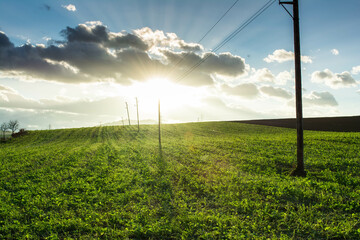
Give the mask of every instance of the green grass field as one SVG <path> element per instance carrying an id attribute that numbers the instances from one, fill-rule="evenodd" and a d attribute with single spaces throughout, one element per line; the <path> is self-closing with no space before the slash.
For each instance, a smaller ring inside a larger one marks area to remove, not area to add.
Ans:
<path id="1" fill-rule="evenodd" d="M 122 126 L 40 131 L 33 131 L 26 135 L 0 144 L 0 239 L 225 239 L 360 239 L 360 133 L 341 133 L 305 131 L 305 162 L 308 173 L 306 179 L 287 176 L 296 162 L 296 130 L 225 122 L 164 125 L 162 135 L 162 154 L 159 154 L 157 126 L 142 126 L 139 134 L 136 127 Z"/>

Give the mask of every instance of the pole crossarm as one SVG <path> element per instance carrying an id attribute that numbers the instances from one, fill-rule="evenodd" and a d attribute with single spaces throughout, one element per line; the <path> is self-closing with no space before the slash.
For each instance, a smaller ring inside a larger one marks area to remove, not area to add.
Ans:
<path id="1" fill-rule="evenodd" d="M 293 20 L 294 18 L 294 17 L 284 5 L 285 4 L 289 4 L 293 5 L 294 3 L 293 2 L 285 1 L 281 1 L 279 0 L 279 5 L 281 5 L 286 11 L 290 16 Z"/>

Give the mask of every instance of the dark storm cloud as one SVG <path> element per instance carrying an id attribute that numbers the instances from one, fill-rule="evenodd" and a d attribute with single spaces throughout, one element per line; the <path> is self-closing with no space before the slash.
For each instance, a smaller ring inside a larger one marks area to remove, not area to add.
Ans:
<path id="1" fill-rule="evenodd" d="M 114 70 L 118 64 L 118 59 L 114 56 L 109 53 L 106 48 L 103 47 L 99 44 L 92 42 L 70 42 L 60 47 L 56 46 L 50 46 L 46 48 L 38 48 L 41 56 L 45 59 L 50 59 L 54 61 L 61 62 L 65 62 L 69 64 L 77 69 L 82 73 L 94 77 L 104 78 L 109 77 L 115 77 L 116 72 Z"/>
<path id="2" fill-rule="evenodd" d="M 184 74 L 195 64 L 202 62 L 190 75 L 178 82 L 185 85 L 198 86 L 212 85 L 214 74 L 230 77 L 237 77 L 246 73 L 246 67 L 245 60 L 238 56 L 227 53 L 216 54 L 211 52 L 204 52 L 200 44 L 186 42 L 180 39 L 173 33 L 165 33 L 159 30 L 153 31 L 148 28 L 135 30 L 131 33 L 121 32 L 117 33 L 111 32 L 100 22 L 88 22 L 74 27 L 67 27 L 61 31 L 64 41 L 51 41 L 48 46 L 27 44 L 20 46 L 15 46 L 4 33 L 0 31 L 0 69 L 5 75 L 27 79 L 36 79 L 71 83 L 111 81 L 126 85 L 139 81 L 144 81 L 153 77 L 166 77 L 174 81 Z M 177 64 L 180 60 L 182 64 Z"/>
<path id="3" fill-rule="evenodd" d="M 151 59 L 147 53 L 136 49 L 125 49 L 117 53 L 117 58 L 119 61 L 118 69 L 122 76 L 126 78 L 140 81 L 144 81 L 150 77 L 148 76 L 155 76 L 156 74 L 165 72 L 165 66 L 161 62 L 157 60 Z"/>
<path id="4" fill-rule="evenodd" d="M 137 36 L 133 34 L 127 33 L 124 34 L 120 33 L 113 33 L 109 32 L 106 26 L 97 24 L 92 26 L 90 26 L 83 24 L 81 24 L 74 28 L 68 27 L 60 32 L 66 38 L 68 42 L 89 42 L 100 43 L 107 47 L 119 49 L 124 48 L 132 47 L 137 48 L 142 50 L 146 50 L 150 47 Z"/>
<path id="5" fill-rule="evenodd" d="M 68 65 L 61 63 L 54 63 L 42 57 L 40 49 L 43 47 L 35 47 L 31 45 L 27 44 L 23 45 L 19 47 L 14 47 L 14 46 L 3 33 L 0 33 L 0 70 L 6 72 L 10 75 L 16 76 L 24 73 L 28 76 L 44 79 L 52 80 L 69 81 L 73 81 L 76 79 L 81 79 L 83 76 L 75 74 L 73 70 Z"/>
<path id="6" fill-rule="evenodd" d="M 14 46 L 10 41 L 8 37 L 4 34 L 6 33 L 0 31 L 0 51 L 6 48 L 13 48 Z"/>
<path id="7" fill-rule="evenodd" d="M 114 48 L 118 49 L 123 48 L 127 48 L 130 46 L 144 51 L 148 49 L 149 47 L 146 43 L 142 41 L 139 37 L 133 34 L 120 34 L 122 35 L 112 33 L 110 36 L 109 40 L 104 45 L 110 48 Z"/>
<path id="8" fill-rule="evenodd" d="M 191 67 L 197 63 L 202 62 L 196 70 L 204 72 L 211 74 L 217 74 L 226 76 L 235 77 L 242 75 L 246 73 L 246 69 L 245 60 L 238 56 L 235 56 L 229 53 L 222 53 L 218 54 L 212 53 L 206 53 L 202 55 L 199 55 L 193 52 L 184 52 L 178 53 L 168 50 L 163 50 L 162 52 L 170 63 L 172 65 L 179 65 L 180 67 L 187 68 Z"/>
<path id="9" fill-rule="evenodd" d="M 61 31 L 61 36 L 62 35 L 66 38 L 68 42 L 72 42 L 76 41 L 83 42 L 93 42 L 100 43 L 104 41 L 107 41 L 108 37 L 108 35 L 106 27 L 101 25 L 97 25 L 91 28 L 83 24 L 81 24 L 74 28 L 68 27 L 67 28 Z"/>

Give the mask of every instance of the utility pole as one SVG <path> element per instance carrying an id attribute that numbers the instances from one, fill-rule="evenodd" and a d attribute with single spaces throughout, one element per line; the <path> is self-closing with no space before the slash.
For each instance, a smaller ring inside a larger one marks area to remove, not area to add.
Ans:
<path id="1" fill-rule="evenodd" d="M 302 101 L 301 66 L 300 41 L 299 15 L 298 0 L 288 1 L 283 1 L 279 0 L 279 4 L 283 7 L 292 18 L 293 19 L 294 37 L 294 44 L 295 66 L 295 79 L 296 101 L 296 115 L 297 137 L 297 166 L 295 170 L 290 174 L 293 176 L 306 176 L 306 172 L 304 169 L 304 160 L 303 147 L 304 149 L 303 140 L 303 118 Z M 284 5 L 284 4 L 288 4 L 293 5 L 293 14 L 290 13 Z"/>
<path id="2" fill-rule="evenodd" d="M 159 145 L 160 155 L 161 153 L 162 148 L 161 143 L 161 120 L 160 105 L 160 98 L 158 101 L 158 129 L 159 141 Z"/>
<path id="3" fill-rule="evenodd" d="M 128 118 L 129 126 L 131 125 L 130 120 L 129 113 L 128 104 L 129 103 L 125 102 L 127 111 Z"/>
<path id="4" fill-rule="evenodd" d="M 136 96 L 136 103 L 137 113 L 137 117 L 138 129 L 138 133 L 140 129 L 139 128 L 139 116 L 138 103 L 138 99 Z"/>
<path id="5" fill-rule="evenodd" d="M 122 116 L 122 122 L 123 128 L 125 126 L 124 122 L 124 118 Z"/>

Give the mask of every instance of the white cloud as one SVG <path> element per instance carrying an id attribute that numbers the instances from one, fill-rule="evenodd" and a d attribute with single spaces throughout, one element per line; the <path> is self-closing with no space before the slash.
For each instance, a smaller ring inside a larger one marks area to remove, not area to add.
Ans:
<path id="1" fill-rule="evenodd" d="M 259 82 L 273 82 L 275 81 L 275 77 L 273 73 L 270 70 L 266 68 L 262 68 L 255 71 L 253 77 L 252 77 L 254 81 Z"/>
<path id="2" fill-rule="evenodd" d="M 102 25 L 104 24 L 100 21 L 86 21 L 84 25 L 91 27 L 94 27 L 98 25 Z"/>
<path id="3" fill-rule="evenodd" d="M 316 92 L 314 91 L 307 95 L 304 95 L 303 99 L 304 105 L 305 107 L 316 106 L 321 106 L 325 107 L 327 106 L 334 107 L 338 106 L 338 104 L 335 98 L 331 93 L 327 92 Z"/>
<path id="4" fill-rule="evenodd" d="M 282 88 L 278 88 L 270 86 L 264 86 L 260 88 L 260 91 L 265 94 L 269 96 L 274 97 L 285 99 L 291 99 L 293 96 L 293 94 L 286 90 Z"/>
<path id="5" fill-rule="evenodd" d="M 265 59 L 264 57 L 264 61 L 268 63 L 275 62 L 275 61 L 280 63 L 288 61 L 293 61 L 294 59 L 294 53 L 291 51 L 287 51 L 283 49 L 278 49 L 274 51 L 273 54 L 269 54 Z M 305 63 L 312 63 L 312 61 L 311 57 L 307 56 L 301 56 L 301 61 Z"/>
<path id="6" fill-rule="evenodd" d="M 301 61 L 304 63 L 312 63 L 312 60 L 310 56 L 301 56 Z"/>
<path id="7" fill-rule="evenodd" d="M 272 83 L 276 85 L 286 85 L 287 82 L 290 81 L 294 80 L 294 74 L 293 72 L 285 71 L 281 72 L 276 75 L 274 75 L 270 69 L 266 68 L 262 68 L 258 69 L 252 68 L 248 65 L 246 67 L 251 69 L 247 69 L 245 74 L 241 76 L 234 81 L 226 81 L 229 82 L 233 82 L 233 84 L 239 84 L 240 82 L 245 83 L 243 82 L 260 83 Z"/>
<path id="8" fill-rule="evenodd" d="M 105 123 L 119 121 L 123 115 L 126 119 L 125 98 L 120 96 L 108 97 L 97 99 L 71 99 L 64 97 L 59 97 L 48 99 L 35 100 L 30 98 L 26 98 L 12 89 L 5 86 L 0 85 L 0 116 L 4 119 L 18 119 L 22 125 L 27 128 L 39 128 L 44 129 L 48 128 L 50 123 L 52 128 L 91 126 L 98 125 L 100 122 Z M 211 97 L 203 93 L 199 98 L 199 103 L 196 101 L 183 102 L 179 107 L 173 107 L 172 105 L 167 108 L 165 103 L 163 103 L 163 117 L 164 121 L 196 121 L 201 114 L 203 120 L 215 120 L 219 119 L 224 120 L 235 119 L 264 118 L 263 114 L 242 106 L 225 104 L 222 99 L 217 96 Z M 140 98 L 139 109 L 141 113 L 141 121 L 152 119 L 156 119 L 157 100 L 153 104 L 150 102 L 145 102 L 146 98 Z M 246 91 L 253 89 L 258 92 L 256 86 L 249 84 L 243 84 L 242 94 L 250 94 Z M 130 99 L 130 119 L 136 119 L 134 113 L 135 111 L 133 102 Z M 6 102 L 1 96 L 2 92 L 8 98 Z"/>
<path id="9" fill-rule="evenodd" d="M 52 40 L 50 37 L 44 36 L 42 39 L 48 42 Z"/>
<path id="10" fill-rule="evenodd" d="M 335 49 L 332 49 L 331 52 L 333 55 L 339 55 L 339 50 Z"/>
<path id="11" fill-rule="evenodd" d="M 244 83 L 233 87 L 231 87 L 227 85 L 223 85 L 221 88 L 221 90 L 227 94 L 235 96 L 238 96 L 250 99 L 256 98 L 259 94 L 259 91 L 256 85 L 252 83 Z"/>
<path id="12" fill-rule="evenodd" d="M 360 65 L 358 66 L 356 66 L 352 68 L 351 73 L 355 75 L 360 73 Z"/>
<path id="13" fill-rule="evenodd" d="M 287 82 L 293 80 L 294 78 L 293 74 L 287 71 L 283 71 L 276 75 L 275 79 L 275 83 L 278 85 L 286 85 Z"/>
<path id="14" fill-rule="evenodd" d="M 63 5 L 61 6 L 69 11 L 74 11 L 72 12 L 76 11 L 76 9 L 75 5 L 71 4 L 67 4 L 69 5 Z"/>
<path id="15" fill-rule="evenodd" d="M 358 86 L 356 82 L 349 72 L 346 71 L 341 73 L 334 73 L 329 70 L 330 69 L 326 69 L 322 71 L 315 71 L 311 76 L 311 81 L 317 83 L 322 83 L 334 89 L 342 88 L 347 87 L 353 87 Z"/>
<path id="16" fill-rule="evenodd" d="M 201 106 L 192 105 L 194 104 L 185 105 L 175 109 L 171 109 L 166 115 L 166 118 L 173 119 L 185 119 L 185 121 L 195 121 L 199 118 L 204 121 L 215 120 L 231 120 L 229 119 L 237 120 L 254 119 L 265 118 L 265 113 L 255 111 L 254 109 L 249 107 L 245 107 L 241 105 L 234 105 L 226 103 L 222 99 L 217 96 L 208 96 L 201 98 Z"/>
<path id="17" fill-rule="evenodd" d="M 177 48 L 186 51 L 195 51 L 195 52 L 204 50 L 203 46 L 197 43 L 187 43 L 183 40 L 178 37 L 175 33 L 166 33 L 160 30 L 156 30 L 154 31 L 147 27 L 146 27 L 132 31 L 138 36 L 152 48 L 157 48 L 161 47 L 170 48 Z"/>
<path id="18" fill-rule="evenodd" d="M 17 92 L 15 90 L 9 87 L 2 85 L 0 85 L 0 92 L 7 93 L 12 93 Z"/>
<path id="19" fill-rule="evenodd" d="M 2 98 L 2 100 L 0 96 L 0 106 L 6 108 L 20 109 L 37 110 L 59 111 L 74 114 L 87 114 L 91 111 L 91 114 L 100 115 L 112 115 L 116 116 L 123 112 L 118 109 L 113 107 L 113 102 L 119 102 L 123 101 L 123 97 L 108 97 L 95 100 L 83 99 L 75 99 L 63 96 L 59 96 L 49 99 L 43 99 L 35 100 L 31 98 L 27 98 L 23 96 L 19 93 L 13 89 L 2 85 L 0 85 L 0 95 Z"/>
<path id="20" fill-rule="evenodd" d="M 93 116 L 89 117 L 89 115 L 83 114 L 73 114 L 59 111 L 51 110 L 28 109 L 16 108 L 18 109 L 0 107 L 0 114 L 3 119 L 17 119 L 20 124 L 20 128 L 31 129 L 48 129 L 50 124 L 52 128 L 70 128 L 79 127 L 94 126 L 99 124 L 99 119 L 104 120 L 101 116 L 94 118 Z"/>

